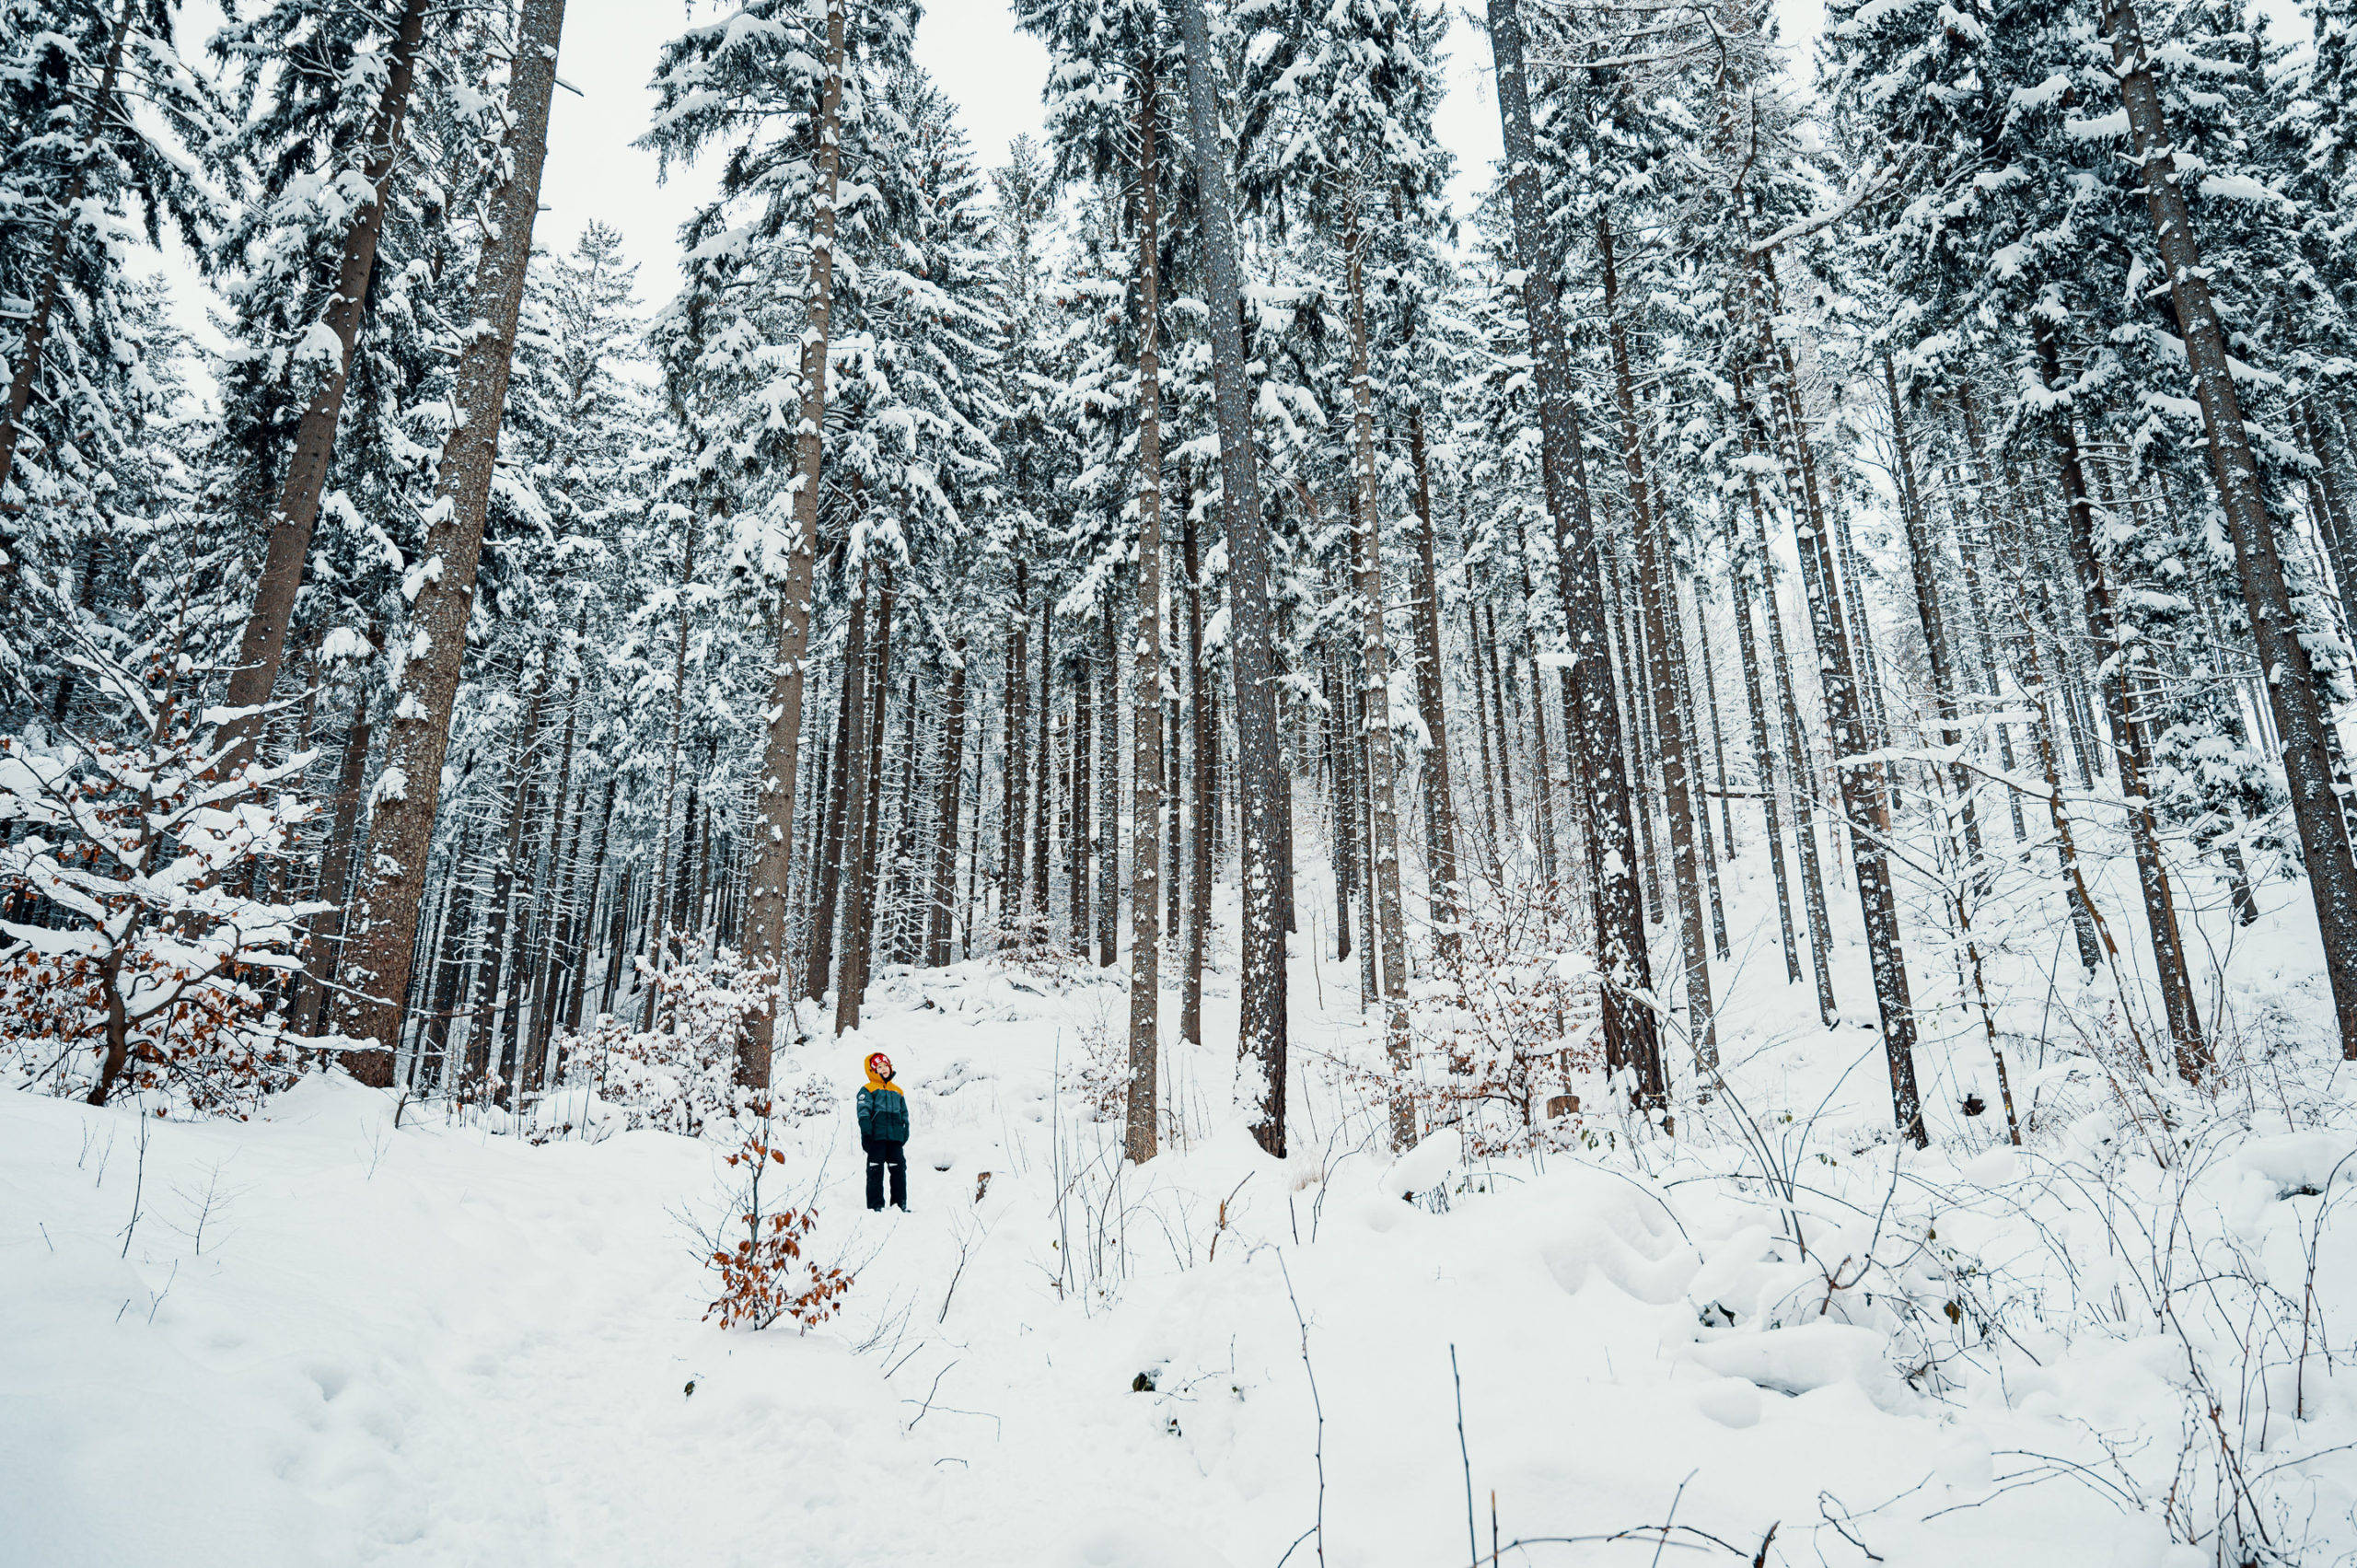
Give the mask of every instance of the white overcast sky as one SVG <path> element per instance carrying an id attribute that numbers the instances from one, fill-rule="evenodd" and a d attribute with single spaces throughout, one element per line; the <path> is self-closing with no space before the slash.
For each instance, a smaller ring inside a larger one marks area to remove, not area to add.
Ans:
<path id="1" fill-rule="evenodd" d="M 559 73 L 580 95 L 560 91 L 553 108 L 539 241 L 550 249 L 565 249 L 592 216 L 621 229 L 640 269 L 640 298 L 650 308 L 667 300 L 678 285 L 676 231 L 712 182 L 702 168 L 673 168 L 668 180 L 658 180 L 656 159 L 632 145 L 645 127 L 651 99 L 646 86 L 661 45 L 691 19 L 683 0 L 569 0 Z M 1004 0 L 937 0 L 927 7 L 917 34 L 916 57 L 959 109 L 977 154 L 986 167 L 1000 162 L 1009 139 L 1021 133 L 1039 136 L 1048 56 L 1038 41 L 1017 31 Z M 1449 6 L 1449 94 L 1439 114 L 1438 130 L 1458 158 L 1457 197 L 1460 213 L 1499 151 L 1499 129 L 1489 85 L 1488 48 L 1457 0 Z M 1822 27 L 1823 0 L 1775 0 L 1784 39 L 1802 55 L 1795 66 L 1806 71 L 1805 50 Z M 220 343 L 203 321 L 208 296 L 186 264 L 167 264 L 176 288 L 179 319 L 208 345 Z M 192 41 L 207 35 L 217 13 L 210 0 L 189 0 L 182 26 Z M 2258 0 L 2278 27 L 2307 31 L 2293 0 Z M 708 2 L 694 6 L 694 17 L 710 17 L 718 8 Z"/>
<path id="2" fill-rule="evenodd" d="M 545 243 L 564 246 L 592 215 L 622 229 L 641 264 L 642 296 L 652 306 L 676 286 L 672 236 L 710 182 L 699 168 L 674 169 L 667 183 L 657 184 L 656 159 L 630 145 L 644 128 L 650 99 L 645 86 L 660 45 L 681 28 L 686 14 L 677 0 L 569 0 L 560 74 L 585 96 L 560 93 L 552 116 L 551 154 L 544 177 Z M 1016 29 L 1005 0 L 939 0 L 927 6 L 916 37 L 916 59 L 961 110 L 964 126 L 983 166 L 997 165 L 1016 134 L 1041 135 L 1041 93 L 1050 63 L 1042 45 Z M 1467 169 L 1477 175 L 1497 156 L 1499 132 L 1485 77 L 1473 64 L 1487 64 L 1487 47 L 1458 20 L 1452 38 L 1451 93 L 1441 115 L 1441 133 Z"/>

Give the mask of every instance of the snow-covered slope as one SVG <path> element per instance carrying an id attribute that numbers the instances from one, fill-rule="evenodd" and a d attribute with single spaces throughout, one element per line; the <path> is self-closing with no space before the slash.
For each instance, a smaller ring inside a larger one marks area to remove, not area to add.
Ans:
<path id="1" fill-rule="evenodd" d="M 1293 1155 L 1266 1158 L 1232 1119 L 1224 1051 L 1176 1046 L 1166 1067 L 1173 1146 L 1142 1170 L 1120 1163 L 1118 1125 L 1088 1116 L 1089 1069 L 1123 1033 L 1119 983 L 1003 972 L 981 964 L 884 979 L 865 1033 L 789 1051 L 781 1082 L 830 1086 L 833 1105 L 786 1131 L 788 1183 L 818 1205 L 818 1253 L 857 1272 L 844 1314 L 815 1333 L 722 1331 L 699 1319 L 714 1291 L 695 1238 L 729 1203 L 718 1144 L 648 1132 L 531 1145 L 318 1076 L 250 1124 L 168 1121 L 0 1093 L 0 1561 L 7 1563 L 999 1564 L 1200 1568 L 1308 1562 L 1442 1568 L 1523 1539 L 1503 1562 L 1607 1562 L 1681 1561 L 1765 1561 L 2189 1568 L 2206 1556 L 2169 1542 L 2254 1497 L 2287 1561 L 2341 1562 L 2357 1547 L 2357 1417 L 2346 1376 L 2357 1249 L 2331 1218 L 2357 1174 L 2356 1142 L 2283 1101 L 2177 1127 L 2167 1167 L 2126 1112 L 2062 1098 L 2025 1154 L 1996 1146 L 1997 1119 L 1958 1120 L 1920 1156 L 1841 1122 L 1803 1117 L 1874 1037 L 1729 1023 L 1738 1092 L 1676 1136 L 1607 1116 L 1582 1154 L 1467 1168 L 1445 1142 L 1394 1166 L 1360 1106 L 1314 1068 L 1365 1039 L 1348 968 L 1302 966 Z M 862 1053 L 893 1054 L 912 1096 L 912 1214 L 865 1214 L 849 1098 Z M 1213 995 L 1206 1038 L 1233 1039 L 1233 998 Z"/>

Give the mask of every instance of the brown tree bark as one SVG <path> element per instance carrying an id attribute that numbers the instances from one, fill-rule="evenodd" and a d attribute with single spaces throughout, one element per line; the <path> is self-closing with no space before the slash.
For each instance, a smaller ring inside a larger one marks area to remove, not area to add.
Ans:
<path id="1" fill-rule="evenodd" d="M 588 960 L 605 886 L 605 871 L 610 838 L 610 830 L 620 779 L 619 773 L 610 769 L 603 796 L 597 838 L 587 874 L 580 885 L 586 889 L 586 903 L 572 929 L 569 949 L 570 982 L 563 1024 L 568 1033 L 578 1033 L 586 994 Z M 555 1064 L 561 1075 L 563 1063 Z"/>
<path id="2" fill-rule="evenodd" d="M 1120 807 L 1119 722 L 1121 671 L 1119 651 L 1119 621 L 1112 578 L 1109 577 L 1099 616 L 1101 679 L 1097 687 L 1098 717 L 1096 726 L 1098 751 L 1097 772 L 1098 837 L 1095 870 L 1098 884 L 1094 906 L 1097 965 L 1103 969 L 1118 961 Z"/>
<path id="3" fill-rule="evenodd" d="M 1727 528 L 1732 583 L 1733 618 L 1751 730 L 1756 777 L 1762 807 L 1767 854 L 1775 884 L 1782 948 L 1789 985 L 1802 979 L 1779 809 L 1779 786 L 1774 741 L 1767 713 L 1750 608 L 1754 592 L 1747 564 L 1747 553 L 1738 545 L 1731 509 Z M 1747 470 L 1746 481 L 1756 517 L 1758 511 L 1756 480 Z"/>
<path id="4" fill-rule="evenodd" d="M 1709 631 L 1707 603 L 1700 574 L 1689 579 L 1694 606 L 1696 633 L 1703 679 L 1705 708 L 1711 738 L 1715 777 L 1721 809 L 1721 831 L 1726 857 L 1733 859 L 1736 847 L 1731 805 L 1732 796 L 1726 765 L 1724 726 L 1716 692 L 1714 665 Z"/>
<path id="5" fill-rule="evenodd" d="M 1756 477 L 1747 474 L 1747 493 L 1755 531 L 1753 557 L 1759 566 L 1762 612 L 1766 622 L 1777 698 L 1784 721 L 1785 755 L 1791 782 L 1805 916 L 1810 937 L 1812 968 L 1821 1024 L 1831 1028 L 1839 1015 L 1830 978 L 1830 935 L 1816 821 L 1817 786 L 1814 764 L 1804 730 L 1783 631 L 1775 565 L 1769 543 L 1766 515 Z M 1738 374 L 1736 387 L 1745 454 L 1753 455 L 1752 424 L 1757 415 L 1746 400 L 1743 378 Z"/>
<path id="6" fill-rule="evenodd" d="M 1211 706 L 1211 677 L 1205 662 L 1198 531 L 1194 507 L 1181 512 L 1181 563 L 1185 577 L 1188 647 L 1191 780 L 1188 805 L 1191 814 L 1192 857 L 1188 867 L 1187 918 L 1183 961 L 1180 1033 L 1190 1043 L 1201 1044 L 1202 984 L 1207 955 L 1214 865 L 1212 852 L 1212 775 L 1217 743 Z"/>
<path id="7" fill-rule="evenodd" d="M 1819 500 L 1790 354 L 1771 337 L 1767 312 L 1757 318 L 1762 354 L 1771 377 L 1771 401 L 1779 415 L 1788 491 L 1795 499 L 1799 553 L 1819 669 L 1875 986 L 1898 1129 L 1920 1147 L 1928 1144 L 1912 1056 L 1916 1030 L 1897 917 L 1896 898 L 1879 834 L 1887 814 L 1875 770 L 1843 761 L 1871 750 L 1873 740 L 1860 695 L 1833 558 L 1834 545 Z M 1767 291 L 1762 287 L 1754 301 L 1764 305 Z"/>
<path id="8" fill-rule="evenodd" d="M 653 900 L 646 936 L 648 981 L 643 993 L 639 1028 L 643 1032 L 654 1027 L 656 993 L 653 978 L 666 967 L 665 947 L 676 902 L 671 887 L 673 825 L 684 712 L 685 679 L 691 630 L 690 588 L 693 579 L 698 532 L 692 507 L 681 510 L 681 563 L 676 588 L 678 621 L 668 740 L 660 842 L 651 890 Z M 692 818 L 692 792 L 689 815 Z"/>
<path id="9" fill-rule="evenodd" d="M 1891 357 L 1886 353 L 1884 369 L 1898 469 L 1900 510 L 1915 598 L 1929 658 L 1942 746 L 1960 753 L 1946 770 L 1967 857 L 1978 862 L 1983 851 L 1973 801 L 1971 777 L 1961 758 L 1963 739 L 1958 718 L 1958 696 L 1965 688 L 1950 645 L 1948 621 L 1943 610 L 1935 570 L 1935 555 L 1927 512 L 1916 482 L 1912 448 Z"/>
<path id="10" fill-rule="evenodd" d="M 1287 1001 L 1283 845 L 1285 795 L 1279 749 L 1275 652 L 1270 596 L 1271 546 L 1261 514 L 1257 456 L 1252 439 L 1241 285 L 1226 156 L 1220 133 L 1217 72 L 1203 0 L 1176 0 L 1187 64 L 1192 149 L 1199 204 L 1229 563 L 1228 586 L 1243 889 L 1238 1095 L 1251 1115 L 1253 1135 L 1266 1152 L 1282 1159 L 1286 1148 Z"/>
<path id="11" fill-rule="evenodd" d="M 958 830 L 962 797 L 967 700 L 967 638 L 961 631 L 954 640 L 946 699 L 946 721 L 940 743 L 935 814 L 935 838 L 928 892 L 925 950 L 925 964 L 941 968 L 950 962 Z"/>
<path id="12" fill-rule="evenodd" d="M 1689 1040 L 1706 1088 L 1715 1081 L 1718 1062 L 1702 889 L 1698 861 L 1684 713 L 1676 688 L 1676 645 L 1683 640 L 1675 624 L 1675 584 L 1664 524 L 1653 510 L 1623 314 L 1620 299 L 1613 234 L 1608 217 L 1599 211 L 1595 223 L 1621 438 L 1624 472 L 1637 547 L 1642 607 L 1655 718 L 1687 983 Z"/>
<path id="13" fill-rule="evenodd" d="M 505 842 L 493 877 L 482 961 L 488 969 L 480 991 L 478 1010 L 467 1041 L 465 1070 L 459 1088 L 462 1097 L 471 1099 L 492 1088 L 497 1063 L 493 1053 L 496 1019 L 504 1001 L 503 988 L 512 982 L 507 956 L 509 926 L 514 918 L 516 877 L 522 854 L 524 825 L 531 806 L 531 773 L 547 681 L 547 652 L 544 648 L 540 667 L 516 732 L 507 783 L 501 795 L 505 809 Z"/>
<path id="14" fill-rule="evenodd" d="M 845 54 L 846 0 L 825 0 L 826 49 L 814 167 L 813 205 L 800 364 L 801 404 L 797 427 L 792 528 L 777 611 L 780 639 L 766 720 L 768 726 L 752 829 L 757 847 L 749 885 L 744 953 L 748 963 L 774 972 L 769 1004 L 749 1018 L 737 1074 L 741 1083 L 759 1090 L 770 1086 L 778 1001 L 792 996 L 787 925 L 794 852 L 795 814 L 821 476 L 837 223 L 835 205 L 841 169 L 841 108 Z"/>
<path id="15" fill-rule="evenodd" d="M 1137 117 L 1139 352 L 1138 538 L 1135 552 L 1136 629 L 1132 649 L 1132 937 L 1124 1153 L 1132 1163 L 1144 1164 L 1158 1153 L 1158 1111 L 1161 859 L 1157 819 L 1161 803 L 1162 558 L 1163 483 L 1159 344 L 1160 310 L 1159 232 L 1161 165 L 1157 117 L 1160 85 L 1157 63 L 1149 54 L 1136 62 L 1133 74 Z"/>
<path id="16" fill-rule="evenodd" d="M 1055 770 L 1051 726 L 1053 715 L 1052 672 L 1054 661 L 1052 639 L 1052 596 L 1044 596 L 1039 619 L 1038 706 L 1036 724 L 1036 784 L 1032 794 L 1032 847 L 1029 858 L 1032 877 L 1027 905 L 1039 919 L 1044 938 L 1051 919 L 1051 827 Z"/>
<path id="17" fill-rule="evenodd" d="M 1091 887 L 1097 825 L 1092 819 L 1095 691 L 1097 671 L 1085 638 L 1074 649 L 1067 809 L 1069 823 L 1067 838 L 1069 921 L 1067 945 L 1074 954 L 1086 954 L 1089 945 L 1092 926 Z"/>
<path id="18" fill-rule="evenodd" d="M 875 661 L 867 638 L 862 635 L 859 661 L 854 665 L 846 647 L 843 701 L 850 705 L 850 720 L 842 768 L 844 794 L 841 844 L 843 862 L 839 875 L 838 918 L 830 922 L 838 928 L 829 937 L 836 999 L 835 1033 L 845 1031 L 846 984 L 851 978 L 860 882 L 859 862 L 866 839 L 871 726 L 876 714 L 869 682 Z M 861 567 L 861 607 L 867 605 L 873 582 L 872 563 L 863 557 Z M 883 594 L 874 595 L 880 610 Z"/>
<path id="19" fill-rule="evenodd" d="M 867 648 L 867 686 L 871 705 L 860 733 L 860 756 L 853 763 L 853 787 L 860 792 L 860 806 L 853 815 L 853 856 L 851 860 L 851 896 L 843 901 L 843 948 L 834 986 L 834 1033 L 846 1036 L 860 1026 L 860 1006 L 867 998 L 867 979 L 874 958 L 878 855 L 884 843 L 884 738 L 887 734 L 887 706 L 891 699 L 891 615 L 897 595 L 890 563 L 883 561 L 884 580 L 877 593 L 877 633 Z"/>
<path id="20" fill-rule="evenodd" d="M 836 735 L 828 772 L 827 801 L 819 831 L 823 847 L 819 865 L 811 868 L 818 889 L 809 926 L 803 995 L 809 1001 L 821 1001 L 834 976 L 837 924 L 847 868 L 845 848 L 857 842 L 845 835 L 857 808 L 851 784 L 850 760 L 861 751 L 859 739 L 865 704 L 867 602 L 864 559 L 842 655 L 838 693 Z"/>
<path id="21" fill-rule="evenodd" d="M 2102 655 L 2097 679 L 2117 745 L 2114 752 L 2159 986 L 2178 1072 L 2189 1083 L 2200 1083 L 2210 1063 L 2168 878 L 2162 860 L 2155 818 L 2144 784 L 2153 770 L 2145 736 L 2134 706 L 2135 689 L 2131 663 L 2135 652 L 2128 644 L 2096 546 L 2095 508 L 2076 430 L 2075 412 L 2066 404 L 2049 416 L 2069 518 L 2069 540 L 2089 630 Z M 2058 336 L 2051 323 L 2040 317 L 2034 329 L 2044 385 L 2051 392 L 2065 393 Z"/>
<path id="22" fill-rule="evenodd" d="M 1445 958 L 1458 951 L 1462 938 L 1453 930 L 1460 898 L 1455 801 L 1442 671 L 1440 595 L 1436 561 L 1436 530 L 1432 504 L 1422 404 L 1411 402 L 1409 417 L 1410 456 L 1415 478 L 1414 503 L 1418 524 L 1416 545 L 1420 575 L 1415 587 L 1416 673 L 1420 712 L 1430 739 L 1423 761 L 1425 792 L 1433 824 L 1434 863 L 1431 875 L 1433 918 L 1439 930 L 1435 947 Z M 1544 810 L 1544 776 L 1539 785 Z"/>
<path id="23" fill-rule="evenodd" d="M 367 157 L 362 174 L 371 194 L 347 232 L 326 324 L 338 340 L 339 358 L 311 396 L 300 418 L 270 525 L 263 566 L 227 685 L 225 705 L 234 714 L 222 728 L 225 770 L 250 761 L 261 715 L 278 677 L 319 505 L 331 465 L 335 436 L 379 241 L 428 8 L 426 0 L 407 0 L 389 53 L 387 79 L 362 145 Z M 519 68 L 510 81 L 520 121 L 511 141 L 520 167 L 530 161 L 531 205 L 521 210 L 527 237 L 538 201 L 539 152 L 545 147 L 546 103 L 532 116 L 533 80 Z M 487 246 L 477 283 L 478 319 L 499 320 L 484 285 L 502 279 L 507 247 Z M 542 0 L 543 10 L 528 14 L 523 39 L 545 41 L 552 53 L 562 22 L 563 0 Z M 479 398 L 490 392 L 481 345 L 466 357 L 475 377 L 460 386 Z M 512 351 L 512 324 L 500 349 L 491 443 L 504 399 L 506 354 Z M 513 173 L 493 199 L 502 214 L 516 215 Z M 378 1071 L 375 1057 L 354 1057 L 354 1071 Z M 467 433 L 462 426 L 445 451 L 446 468 Z M 513 268 L 519 287 L 529 240 Z M 0 480 L 5 480 L 6 453 L 0 453 Z M 380 1068 L 389 1086 L 389 1055 Z M 400 735 L 402 722 L 397 713 L 393 733 Z M 389 1027 L 398 1029 L 397 1005 Z"/>
<path id="24" fill-rule="evenodd" d="M 1412 1071 L 1406 982 L 1405 928 L 1394 779 L 1396 754 L 1390 718 L 1389 671 L 1381 567 L 1378 491 L 1364 281 L 1364 238 L 1353 215 L 1343 237 L 1345 284 L 1349 301 L 1355 548 L 1354 586 L 1361 613 L 1372 836 L 1371 860 L 1386 1016 L 1387 1053 L 1392 1072 L 1403 1082 Z M 1389 1131 L 1394 1152 L 1404 1152 L 1417 1141 L 1414 1101 L 1400 1086 L 1390 1095 Z"/>
<path id="25" fill-rule="evenodd" d="M 379 1043 L 348 1057 L 354 1076 L 375 1086 L 389 1086 L 412 963 L 441 772 L 464 654 L 491 483 L 539 198 L 565 0 L 523 0 L 509 88 L 514 119 L 506 142 L 507 169 L 489 202 L 487 236 L 473 286 L 474 319 L 489 327 L 473 334 L 461 353 L 454 384 L 455 401 L 464 415 L 445 446 L 435 505 L 428 517 L 424 578 L 411 610 L 406 656 L 394 685 L 386 763 L 377 784 L 366 868 L 347 949 L 340 1032 Z"/>

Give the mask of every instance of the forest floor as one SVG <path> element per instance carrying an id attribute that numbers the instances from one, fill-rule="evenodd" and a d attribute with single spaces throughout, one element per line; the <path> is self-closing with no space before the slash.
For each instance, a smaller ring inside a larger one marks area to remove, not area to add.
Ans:
<path id="1" fill-rule="evenodd" d="M 1295 952 L 1292 1155 L 1262 1156 L 1228 1109 L 1233 982 L 1214 976 L 1203 1048 L 1169 1047 L 1167 1152 L 1141 1169 L 1120 1161 L 1120 1121 L 1091 1115 L 1127 1014 L 1116 971 L 1025 972 L 981 963 L 881 976 L 864 1031 L 784 1051 L 781 1087 L 819 1082 L 787 1134 L 786 1187 L 817 1208 L 816 1253 L 857 1274 L 842 1315 L 815 1332 L 722 1330 L 701 1319 L 715 1290 L 695 1237 L 727 1213 L 735 1177 L 717 1144 L 641 1131 L 531 1145 L 322 1075 L 250 1122 L 180 1123 L 0 1091 L 0 1563 L 16 1564 L 1020 1564 L 1040 1568 L 1363 1567 L 1689 1562 L 2196 1568 L 2225 1539 L 2256 1562 L 2357 1559 L 2357 1228 L 2336 1221 L 2357 1172 L 2357 1119 L 2338 1111 L 2303 889 L 2262 889 L 2268 914 L 2222 961 L 2244 1061 L 2228 1093 L 2122 1090 L 2084 1036 L 2102 989 L 2045 980 L 2029 956 L 2003 975 L 2007 1031 L 2044 1043 L 2014 1062 L 2028 1146 L 2007 1148 L 1979 1023 L 1921 978 L 1931 1149 L 1897 1145 L 1873 1028 L 1818 1027 L 1807 985 L 1784 985 L 1764 871 L 1732 877 L 1724 1047 L 1730 1093 L 1670 1135 L 1616 1114 L 1590 1119 L 1591 1148 L 1467 1166 L 1450 1136 L 1394 1162 L 1374 1137 L 1377 1114 L 1320 1066 L 1367 1051 L 1354 966 L 1330 959 L 1330 911 L 1308 911 Z M 891 1053 L 912 1099 L 911 1214 L 865 1214 L 850 1094 L 872 1049 Z M 1851 898 L 1836 990 L 1872 1020 Z"/>

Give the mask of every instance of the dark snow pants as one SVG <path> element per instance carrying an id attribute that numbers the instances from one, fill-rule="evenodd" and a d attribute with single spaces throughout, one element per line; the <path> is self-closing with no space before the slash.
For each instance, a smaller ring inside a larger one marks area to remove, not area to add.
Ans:
<path id="1" fill-rule="evenodd" d="M 889 1168 L 890 1202 L 903 1211 L 907 1209 L 907 1171 L 904 1143 L 863 1136 L 862 1142 L 866 1156 L 865 1206 L 874 1212 L 885 1208 L 886 1172 Z"/>

